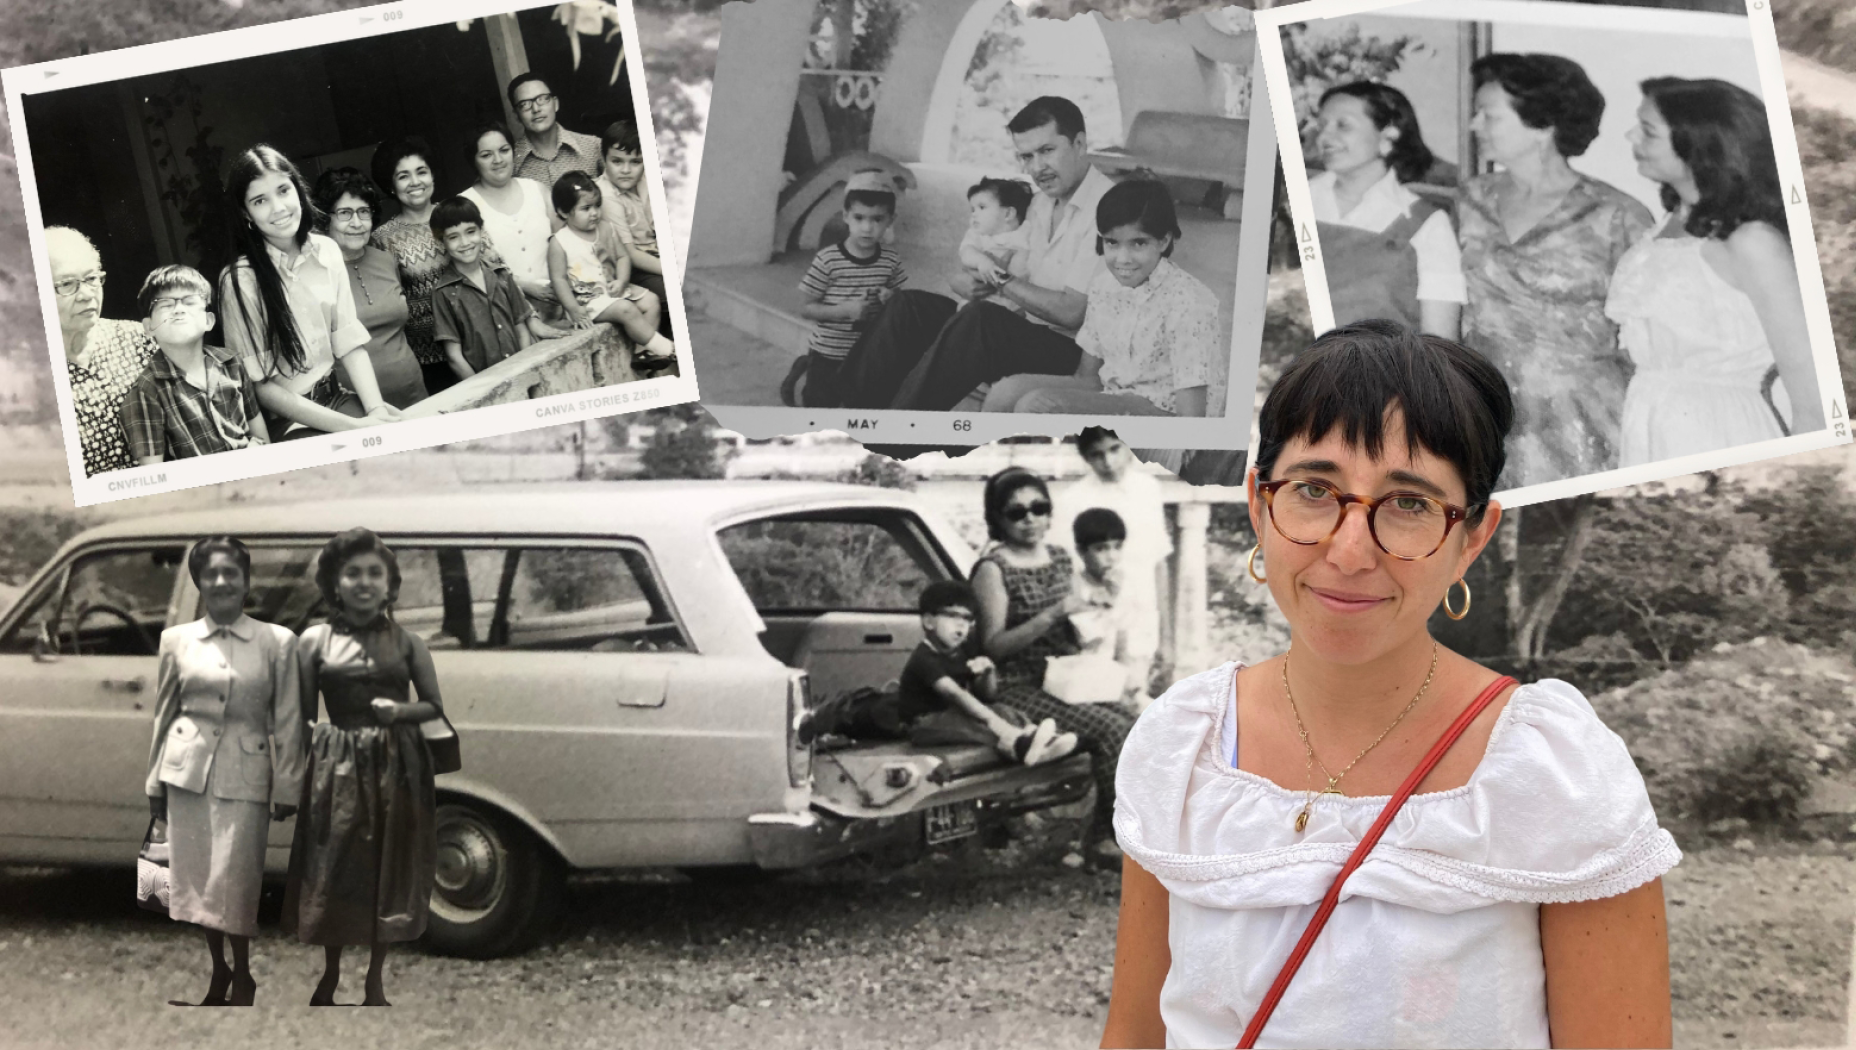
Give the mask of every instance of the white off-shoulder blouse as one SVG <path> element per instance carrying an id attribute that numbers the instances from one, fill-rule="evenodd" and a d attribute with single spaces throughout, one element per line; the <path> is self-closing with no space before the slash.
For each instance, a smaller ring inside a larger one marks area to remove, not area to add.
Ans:
<path id="1" fill-rule="evenodd" d="M 1466 786 L 1411 796 L 1377 846 L 1350 878 L 1338 905 L 1260 1037 L 1259 1047 L 1547 1047 L 1549 1043 L 1538 905 L 1616 896 L 1662 875 L 1681 859 L 1674 839 L 1657 824 L 1644 783 L 1621 739 L 1604 726 L 1582 694 L 1565 682 L 1549 680 L 1518 687 L 1500 714 L 1483 757 Z M 1118 765 L 1115 828 L 1122 849 L 1169 890 L 1171 967 L 1160 1000 L 1169 1047 L 1233 1047 L 1345 861 L 1389 798 L 1317 796 L 1304 834 L 1292 827 L 1307 795 L 1232 766 L 1235 663 L 1181 680 L 1145 711 L 1128 737 Z"/>

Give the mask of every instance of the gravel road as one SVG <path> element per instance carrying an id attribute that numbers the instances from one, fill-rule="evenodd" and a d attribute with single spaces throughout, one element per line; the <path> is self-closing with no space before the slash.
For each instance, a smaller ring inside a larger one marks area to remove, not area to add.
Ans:
<path id="1" fill-rule="evenodd" d="M 487 962 L 444 959 L 411 948 L 391 956 L 387 984 L 397 1009 L 313 1011 L 303 1007 L 316 974 L 312 951 L 280 938 L 272 922 L 253 949 L 260 998 L 254 1011 L 190 1011 L 166 1007 L 165 1000 L 202 991 L 205 954 L 194 937 L 129 905 L 133 880 L 126 872 L 0 871 L 0 1045 L 35 1047 L 166 1045 L 242 1047 L 260 1030 L 267 1050 L 321 1045 L 546 1048 L 753 1045 L 757 1050 L 1094 1046 L 1110 983 L 1118 879 L 1063 866 L 1052 852 L 1022 856 L 973 850 L 891 873 L 842 871 L 724 889 L 693 885 L 674 878 L 582 880 L 573 885 L 570 915 L 554 938 L 523 957 Z M 1845 1043 L 1855 859 L 1820 850 L 1761 856 L 1719 847 L 1692 853 L 1668 879 L 1679 1048 L 1833 1046 Z M 358 988 L 344 985 L 341 999 L 358 999 Z"/>

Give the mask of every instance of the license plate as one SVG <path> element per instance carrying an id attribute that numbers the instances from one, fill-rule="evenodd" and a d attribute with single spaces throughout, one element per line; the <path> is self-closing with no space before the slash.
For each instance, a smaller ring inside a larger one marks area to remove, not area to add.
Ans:
<path id="1" fill-rule="evenodd" d="M 926 843 L 933 845 L 954 841 L 974 835 L 978 830 L 978 807 L 976 802 L 970 801 L 932 807 L 925 814 Z"/>

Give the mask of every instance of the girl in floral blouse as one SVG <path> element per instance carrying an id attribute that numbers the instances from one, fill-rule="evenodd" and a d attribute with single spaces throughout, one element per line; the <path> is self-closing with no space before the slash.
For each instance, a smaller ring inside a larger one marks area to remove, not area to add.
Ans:
<path id="1" fill-rule="evenodd" d="M 1103 195 L 1097 207 L 1098 249 L 1107 266 L 1089 286 L 1087 313 L 1075 340 L 1084 352 L 1075 376 L 1015 375 L 999 380 L 988 394 L 983 410 L 1100 415 L 1206 416 L 1211 370 L 1218 341 L 1219 305 L 1215 295 L 1201 282 L 1171 262 L 1170 256 L 1181 234 L 1171 194 L 1158 180 L 1138 179 L 1117 184 Z"/>

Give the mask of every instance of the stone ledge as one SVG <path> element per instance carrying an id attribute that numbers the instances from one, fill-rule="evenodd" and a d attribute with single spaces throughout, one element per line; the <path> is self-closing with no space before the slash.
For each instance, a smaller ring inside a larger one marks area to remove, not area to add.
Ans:
<path id="1" fill-rule="evenodd" d="M 631 366 L 633 350 L 631 342 L 612 324 L 597 324 L 591 330 L 556 339 L 542 341 L 403 411 L 405 418 L 421 418 L 629 382 L 640 378 Z"/>

